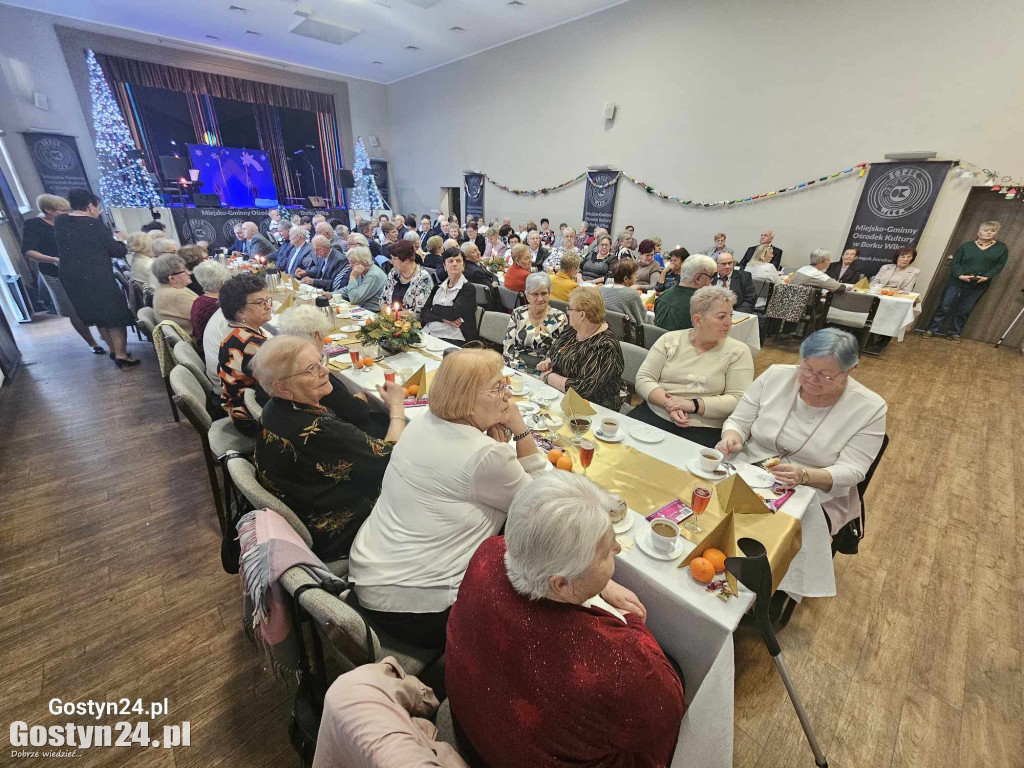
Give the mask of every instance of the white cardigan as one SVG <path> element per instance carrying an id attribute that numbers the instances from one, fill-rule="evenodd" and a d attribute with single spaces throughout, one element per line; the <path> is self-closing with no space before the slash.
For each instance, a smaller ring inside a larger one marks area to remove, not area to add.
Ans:
<path id="1" fill-rule="evenodd" d="M 514 444 L 497 442 L 473 426 L 445 421 L 428 412 L 410 423 L 394 449 L 384 477 L 381 494 L 370 515 L 357 534 L 350 552 L 349 579 L 353 582 L 361 604 L 370 609 L 389 612 L 432 613 L 444 611 L 454 603 L 470 559 L 482 542 L 502 529 L 510 503 L 518 490 L 531 482 L 530 472 L 544 472 L 547 462 L 542 452 L 517 460 Z"/>
<path id="2" fill-rule="evenodd" d="M 832 491 L 817 490 L 818 497 L 830 520 L 833 534 L 859 514 L 859 495 L 856 485 L 862 480 L 881 447 L 886 427 L 887 403 L 879 396 L 850 377 L 842 395 L 830 412 L 828 407 L 813 408 L 797 397 L 799 386 L 797 365 L 772 365 L 749 387 L 733 413 L 724 423 L 723 430 L 733 430 L 742 435 L 745 443 L 737 459 L 754 463 L 779 454 L 775 446 L 776 438 L 781 451 L 796 451 L 817 425 L 821 425 L 802 449 L 786 458 L 786 462 L 806 467 L 827 469 L 832 477 Z M 788 422 L 784 422 L 795 398 L 796 405 Z"/>

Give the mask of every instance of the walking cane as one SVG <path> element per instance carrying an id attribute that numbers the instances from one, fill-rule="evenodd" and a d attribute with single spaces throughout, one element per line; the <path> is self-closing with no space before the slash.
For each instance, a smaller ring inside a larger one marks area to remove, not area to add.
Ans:
<path id="1" fill-rule="evenodd" d="M 781 649 L 769 617 L 769 608 L 772 585 L 771 569 L 764 546 L 757 540 L 745 537 L 739 539 L 738 544 L 745 557 L 730 557 L 726 559 L 726 569 L 736 577 L 739 582 L 755 593 L 754 622 L 760 632 L 770 654 L 774 660 L 813 753 L 816 765 L 820 768 L 827 768 L 828 764 L 814 733 L 781 654 Z"/>
<path id="2" fill-rule="evenodd" d="M 998 349 L 1014 327 L 1024 314 L 1024 308 L 1022 308 L 1015 318 L 1006 329 L 994 346 Z M 1024 344 L 1022 344 L 1022 351 L 1024 351 Z M 1024 293 L 1023 289 L 1021 293 Z"/>

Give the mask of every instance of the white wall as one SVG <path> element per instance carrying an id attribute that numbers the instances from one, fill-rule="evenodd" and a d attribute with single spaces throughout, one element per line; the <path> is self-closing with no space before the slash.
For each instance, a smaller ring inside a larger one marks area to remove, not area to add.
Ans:
<path id="1" fill-rule="evenodd" d="M 475 168 L 514 188 L 536 188 L 565 181 L 593 163 L 615 164 L 670 195 L 709 200 L 743 197 L 826 174 L 861 161 L 880 161 L 886 152 L 925 149 L 1019 175 L 1024 173 L 1024 146 L 1018 138 L 1024 115 L 1018 62 L 1024 50 L 1024 5 L 1008 0 L 911 0 L 904 2 L 817 0 L 635 0 L 610 10 L 389 86 L 393 149 L 392 173 L 402 208 L 420 212 L 437 206 L 440 186 L 462 184 L 462 169 Z M 653 198 L 627 183 L 620 183 L 615 222 L 693 249 L 710 248 L 714 231 L 725 231 L 733 248 L 754 244 L 761 229 L 773 226 L 787 266 L 801 265 L 813 247 L 841 248 L 863 181 L 853 178 L 795 195 L 725 210 L 690 210 Z M 582 185 L 542 198 L 515 197 L 486 186 L 486 215 L 579 222 L 582 211 Z M 967 194 L 967 182 L 948 182 L 922 241 L 918 264 L 930 275 L 939 259 Z M 619 105 L 614 123 L 606 126 L 600 111 L 606 99 Z M 421 104 L 421 110 L 398 110 L 406 104 Z"/>

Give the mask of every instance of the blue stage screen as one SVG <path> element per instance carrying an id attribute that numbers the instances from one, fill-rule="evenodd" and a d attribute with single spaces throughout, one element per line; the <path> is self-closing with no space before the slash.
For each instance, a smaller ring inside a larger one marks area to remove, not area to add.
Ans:
<path id="1" fill-rule="evenodd" d="M 264 150 L 189 144 L 187 146 L 193 169 L 200 170 L 200 191 L 204 193 L 217 194 L 224 207 L 274 207 L 278 204 L 275 184 L 270 159 Z"/>

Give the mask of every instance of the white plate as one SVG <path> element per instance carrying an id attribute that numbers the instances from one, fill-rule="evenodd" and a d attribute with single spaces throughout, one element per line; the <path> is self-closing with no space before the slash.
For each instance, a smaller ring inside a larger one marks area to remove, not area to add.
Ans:
<path id="1" fill-rule="evenodd" d="M 551 430 L 556 430 L 565 424 L 565 415 L 557 412 L 549 412 L 540 418 L 544 428 Z"/>
<path id="2" fill-rule="evenodd" d="M 617 523 L 613 523 L 613 529 L 615 534 L 621 534 L 629 531 L 634 526 L 634 515 L 632 510 L 627 510 L 627 514 L 623 520 Z"/>
<path id="3" fill-rule="evenodd" d="M 644 553 L 653 558 L 667 561 L 674 560 L 682 555 L 683 549 L 683 538 L 681 534 L 677 539 L 672 553 L 663 553 L 655 550 L 650 540 L 652 533 L 649 527 L 645 528 L 641 527 L 634 536 L 637 545 Z"/>
<path id="4" fill-rule="evenodd" d="M 665 433 L 655 427 L 644 425 L 631 426 L 629 431 L 634 438 L 645 443 L 658 443 L 664 440 Z"/>
<path id="5" fill-rule="evenodd" d="M 625 436 L 624 431 L 620 428 L 617 434 L 614 438 L 606 435 L 598 428 L 593 429 L 593 435 L 603 442 L 614 443 L 622 442 Z"/>
<path id="6" fill-rule="evenodd" d="M 421 340 L 421 341 L 413 343 L 410 344 L 411 347 L 416 348 L 426 348 L 426 345 L 427 346 L 425 342 Z"/>
<path id="7" fill-rule="evenodd" d="M 705 479 L 712 480 L 725 480 L 732 472 L 724 467 L 720 467 L 726 472 L 723 474 L 716 474 L 712 472 L 707 472 L 700 466 L 699 457 L 694 457 L 685 463 L 685 468 L 693 474 Z"/>
<path id="8" fill-rule="evenodd" d="M 360 328 L 360 326 L 353 324 L 343 326 L 338 330 L 341 332 L 348 333 L 352 333 L 357 332 Z"/>
<path id="9" fill-rule="evenodd" d="M 534 403 L 523 401 L 516 404 L 521 413 L 524 417 L 533 415 L 539 413 L 539 407 Z"/>
<path id="10" fill-rule="evenodd" d="M 432 352 L 442 352 L 446 348 L 446 344 L 436 339 L 432 339 L 425 342 L 425 350 Z"/>

